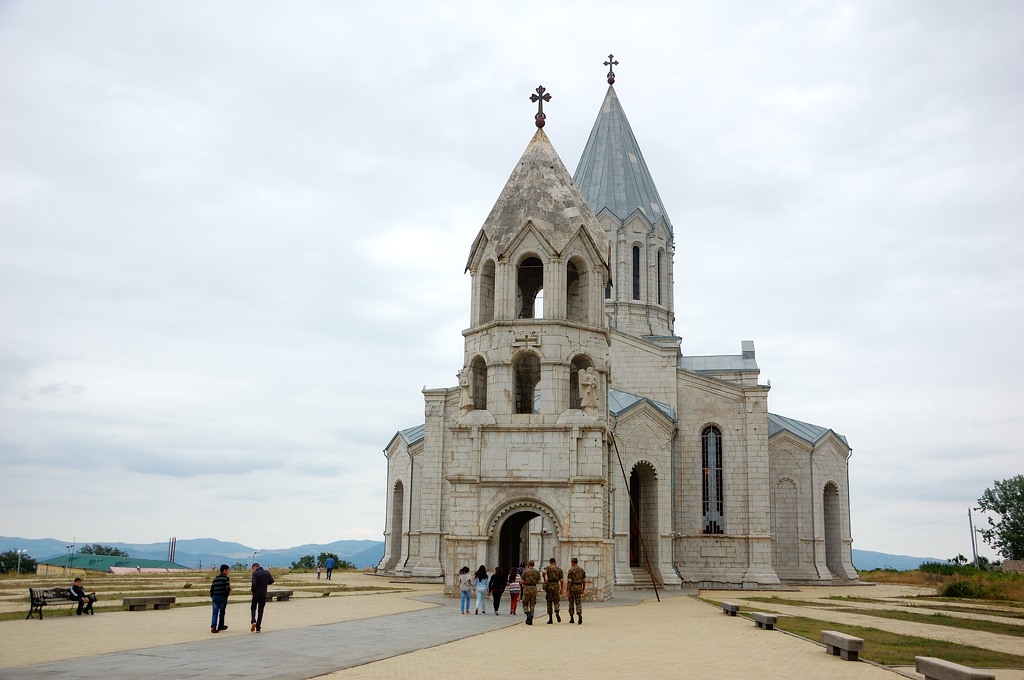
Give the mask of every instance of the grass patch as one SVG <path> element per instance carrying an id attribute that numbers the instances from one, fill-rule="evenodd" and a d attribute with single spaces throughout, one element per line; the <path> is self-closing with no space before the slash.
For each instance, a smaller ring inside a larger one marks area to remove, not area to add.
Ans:
<path id="1" fill-rule="evenodd" d="M 874 609 L 846 609 L 845 612 L 887 619 L 951 627 L 961 629 L 972 630 L 1017 637 L 1024 637 L 1024 626 L 984 620 L 956 617 L 940 612 L 933 614 L 922 614 L 902 611 Z"/>
<path id="2" fill-rule="evenodd" d="M 821 630 L 839 630 L 844 633 L 863 638 L 865 642 L 865 650 L 862 657 L 883 665 L 914 665 L 916 656 L 931 656 L 976 668 L 1024 668 L 1024 656 L 1003 653 L 931 639 L 892 633 L 874 628 L 835 624 L 802 617 L 786 617 L 779 618 L 776 628 L 819 642 Z"/>
<path id="3" fill-rule="evenodd" d="M 743 601 L 752 602 L 758 602 L 768 604 L 809 607 L 822 608 L 839 608 L 840 605 L 831 603 L 823 600 L 802 600 L 790 598 L 784 598 L 775 596 L 769 597 L 746 597 L 742 598 Z"/>

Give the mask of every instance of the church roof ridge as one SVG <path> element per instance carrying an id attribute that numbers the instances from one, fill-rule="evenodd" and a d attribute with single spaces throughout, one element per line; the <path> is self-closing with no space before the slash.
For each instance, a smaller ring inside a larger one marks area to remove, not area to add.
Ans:
<path id="1" fill-rule="evenodd" d="M 609 85 L 606 95 L 573 177 L 595 214 L 606 208 L 615 215 L 625 219 L 639 209 L 653 226 L 663 217 L 671 233 L 672 226 L 654 182 L 613 85 Z"/>
<path id="2" fill-rule="evenodd" d="M 849 447 L 846 437 L 831 429 L 769 412 L 767 415 L 769 423 L 769 438 L 782 431 L 786 431 L 814 445 L 829 433 L 832 433 Z"/>
<path id="3" fill-rule="evenodd" d="M 538 128 L 512 172 L 481 229 L 498 255 L 503 254 L 528 222 L 560 253 L 582 227 L 596 247 L 603 263 L 607 268 L 610 248 L 607 235 L 598 222 L 586 199 L 575 184 L 543 129 Z M 469 255 L 471 261 L 476 244 Z"/>

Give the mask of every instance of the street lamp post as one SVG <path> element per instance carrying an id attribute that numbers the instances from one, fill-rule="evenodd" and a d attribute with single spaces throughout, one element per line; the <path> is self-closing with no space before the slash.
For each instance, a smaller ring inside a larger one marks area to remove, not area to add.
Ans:
<path id="1" fill-rule="evenodd" d="M 255 559 L 257 555 L 261 552 L 257 550 L 253 552 L 253 554 L 252 559 L 250 565 L 250 570 L 255 562 Z"/>
<path id="2" fill-rule="evenodd" d="M 75 544 L 67 544 L 66 547 L 67 552 L 66 555 L 66 559 L 64 569 L 64 575 L 66 575 L 69 567 L 71 550 L 72 550 Z"/>
<path id="3" fill-rule="evenodd" d="M 17 564 L 16 575 L 20 576 L 20 568 L 21 558 L 23 554 L 28 551 L 25 549 L 19 549 L 16 551 L 18 556 L 17 560 Z"/>

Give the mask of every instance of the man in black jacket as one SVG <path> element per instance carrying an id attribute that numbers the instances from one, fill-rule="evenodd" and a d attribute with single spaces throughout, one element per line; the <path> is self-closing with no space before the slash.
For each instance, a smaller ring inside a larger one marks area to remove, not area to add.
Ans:
<path id="1" fill-rule="evenodd" d="M 210 588 L 210 593 L 213 611 L 211 621 L 211 633 L 216 633 L 229 627 L 225 625 L 225 620 L 226 608 L 231 588 L 230 579 L 228 575 L 229 567 L 227 564 L 222 564 L 218 575 L 214 578 Z"/>
<path id="2" fill-rule="evenodd" d="M 259 563 L 253 563 L 252 568 L 253 572 L 252 576 L 251 589 L 252 598 L 251 605 L 251 632 L 261 632 L 262 619 L 267 596 L 268 586 L 274 583 L 273 575 L 267 570 L 262 568 Z"/>
<path id="3" fill-rule="evenodd" d="M 97 599 L 94 593 L 87 594 L 84 589 L 81 578 L 74 578 L 73 585 L 70 589 L 71 594 L 70 599 L 77 601 L 78 603 L 77 615 L 82 615 L 83 611 L 88 615 L 94 614 L 93 609 L 93 604 Z"/>

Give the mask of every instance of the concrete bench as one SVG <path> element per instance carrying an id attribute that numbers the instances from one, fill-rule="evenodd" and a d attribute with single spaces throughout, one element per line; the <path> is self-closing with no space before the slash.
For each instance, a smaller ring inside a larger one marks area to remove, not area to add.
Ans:
<path id="1" fill-rule="evenodd" d="M 995 680 L 995 675 L 934 657 L 925 657 L 917 656 L 915 665 L 917 673 L 923 674 L 926 680 Z"/>
<path id="2" fill-rule="evenodd" d="M 740 605 L 734 603 L 726 602 L 721 602 L 721 606 L 723 613 L 732 616 L 736 616 L 740 609 Z"/>
<path id="3" fill-rule="evenodd" d="M 293 594 L 294 590 L 268 590 L 267 595 L 267 599 L 273 601 L 275 598 L 279 601 L 288 601 Z"/>
<path id="4" fill-rule="evenodd" d="M 752 612 L 751 615 L 757 627 L 767 630 L 773 630 L 777 622 L 777 616 L 772 614 L 757 612 Z"/>
<path id="5" fill-rule="evenodd" d="M 129 597 L 123 599 L 123 605 L 128 607 L 129 611 L 145 610 L 151 604 L 155 610 L 165 609 L 169 609 L 171 604 L 175 603 L 175 596 L 145 596 L 143 597 Z"/>
<path id="6" fill-rule="evenodd" d="M 843 660 L 850 661 L 858 661 L 860 652 L 864 650 L 864 643 L 863 639 L 836 631 L 826 630 L 821 630 L 821 638 L 828 653 L 832 655 L 839 655 Z"/>

